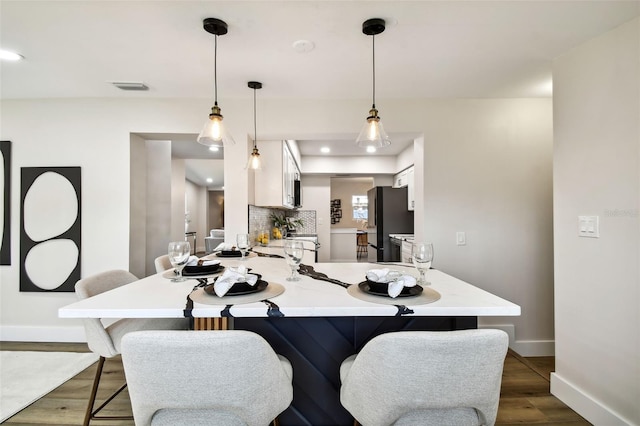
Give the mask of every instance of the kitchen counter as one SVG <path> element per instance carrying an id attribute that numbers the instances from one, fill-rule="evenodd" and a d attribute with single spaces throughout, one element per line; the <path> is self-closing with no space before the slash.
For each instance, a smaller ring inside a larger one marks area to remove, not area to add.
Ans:
<path id="1" fill-rule="evenodd" d="M 236 259 L 221 259 L 224 266 L 231 267 L 243 264 L 262 275 L 264 280 L 282 284 L 286 291 L 273 299 L 285 316 L 300 317 L 343 316 L 394 316 L 398 309 L 394 306 L 366 302 L 351 296 L 341 286 L 303 276 L 299 282 L 289 282 L 284 279 L 288 274 L 289 268 L 284 259 L 255 256 L 243 262 Z M 186 297 L 197 282 L 194 278 L 178 283 L 171 282 L 160 274 L 155 274 L 125 286 L 66 306 L 59 309 L 59 317 L 66 318 L 140 318 L 183 317 Z M 432 283 L 431 287 L 442 295 L 440 300 L 426 305 L 412 306 L 408 298 L 401 301 L 413 310 L 411 316 L 519 316 L 521 307 L 438 270 L 428 270 L 427 277 Z M 361 263 L 320 263 L 314 265 L 316 270 L 350 284 L 357 284 L 363 280 L 367 270 L 381 267 L 377 264 Z M 268 314 L 263 303 L 233 305 L 230 312 L 235 317 L 264 317 Z M 225 305 L 206 305 L 194 304 L 193 317 L 221 317 Z M 417 276 L 417 271 L 410 266 L 395 263 L 392 267 Z M 280 249 L 273 247 L 275 255 Z"/>

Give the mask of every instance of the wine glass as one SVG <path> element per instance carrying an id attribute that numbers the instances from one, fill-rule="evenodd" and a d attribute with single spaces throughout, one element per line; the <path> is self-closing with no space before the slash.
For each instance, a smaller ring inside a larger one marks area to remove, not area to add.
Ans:
<path id="1" fill-rule="evenodd" d="M 173 242 L 170 242 L 168 246 L 168 252 L 169 260 L 171 264 L 175 269 L 176 277 L 171 280 L 173 282 L 178 282 L 185 281 L 185 279 L 182 275 L 182 270 L 186 265 L 190 256 L 191 250 L 189 242 L 185 241 L 177 241 Z"/>
<path id="2" fill-rule="evenodd" d="M 301 279 L 297 273 L 298 266 L 301 262 L 303 256 L 304 250 L 303 242 L 294 240 L 286 240 L 284 243 L 284 250 L 286 257 L 287 262 L 291 268 L 291 276 L 285 279 L 288 281 L 298 281 Z"/>
<path id="3" fill-rule="evenodd" d="M 241 251 L 241 259 L 242 261 L 246 260 L 245 256 L 245 252 L 249 247 L 249 235 L 247 234 L 237 234 L 236 241 L 238 249 Z"/>
<path id="4" fill-rule="evenodd" d="M 431 265 L 433 258 L 433 245 L 430 243 L 425 243 L 419 242 L 413 244 L 412 249 L 412 260 L 413 264 L 419 272 L 420 275 L 417 284 L 422 285 L 430 285 L 430 283 L 426 280 L 425 275 L 425 271 L 429 269 Z"/>

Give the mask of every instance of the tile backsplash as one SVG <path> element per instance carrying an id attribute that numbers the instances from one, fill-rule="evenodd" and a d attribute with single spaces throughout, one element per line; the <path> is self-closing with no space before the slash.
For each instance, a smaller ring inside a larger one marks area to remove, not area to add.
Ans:
<path id="1" fill-rule="evenodd" d="M 271 213 L 275 213 L 282 216 L 302 219 L 303 225 L 297 228 L 297 233 L 312 234 L 316 233 L 316 210 L 285 210 L 249 205 L 249 231 L 251 242 L 255 240 L 261 232 L 269 231 L 270 238 L 273 226 L 273 222 L 270 218 Z"/>

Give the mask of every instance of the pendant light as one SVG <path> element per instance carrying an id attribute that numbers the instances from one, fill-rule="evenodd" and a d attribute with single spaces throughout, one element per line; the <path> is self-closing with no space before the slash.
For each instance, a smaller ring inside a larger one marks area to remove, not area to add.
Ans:
<path id="1" fill-rule="evenodd" d="M 364 22 L 362 26 L 362 32 L 366 35 L 372 36 L 373 46 L 373 102 L 364 126 L 357 139 L 356 144 L 361 147 L 373 147 L 380 148 L 389 146 L 391 142 L 383 127 L 375 105 L 375 35 L 382 33 L 385 29 L 385 22 L 383 19 L 375 18 Z"/>
<path id="2" fill-rule="evenodd" d="M 225 144 L 235 144 L 234 140 L 227 132 L 223 123 L 223 117 L 217 101 L 217 40 L 218 36 L 226 34 L 228 30 L 227 24 L 223 21 L 215 18 L 206 18 L 203 22 L 203 29 L 209 33 L 214 34 L 215 38 L 214 46 L 214 105 L 211 110 L 209 117 L 197 139 L 198 143 L 208 146 L 221 146 Z"/>
<path id="3" fill-rule="evenodd" d="M 256 108 L 256 90 L 262 88 L 262 83 L 254 81 L 247 82 L 249 88 L 253 89 L 254 93 L 253 105 L 254 107 L 254 128 L 253 149 L 248 161 L 246 168 L 248 169 L 257 170 L 261 169 L 261 164 L 260 155 L 257 146 L 257 141 Z"/>

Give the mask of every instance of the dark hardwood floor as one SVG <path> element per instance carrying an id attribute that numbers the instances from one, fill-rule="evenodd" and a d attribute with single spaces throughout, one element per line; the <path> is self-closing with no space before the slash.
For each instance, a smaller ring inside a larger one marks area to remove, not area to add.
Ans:
<path id="1" fill-rule="evenodd" d="M 573 426 L 591 425 L 588 422 L 549 393 L 549 377 L 554 368 L 554 357 L 523 358 L 509 350 L 504 368 L 497 425 L 540 425 Z M 4 422 L 10 426 L 49 425 L 81 425 L 96 366 L 95 364 Z M 63 343 L 34 343 L 0 342 L 0 350 L 41 351 L 62 351 L 85 352 L 89 350 L 85 344 Z M 119 356 L 106 361 L 98 399 L 105 398 L 124 382 L 124 370 Z M 126 390 L 103 411 L 103 415 L 130 415 L 132 411 Z M 102 426 L 134 426 L 133 421 L 100 421 L 91 423 Z"/>

